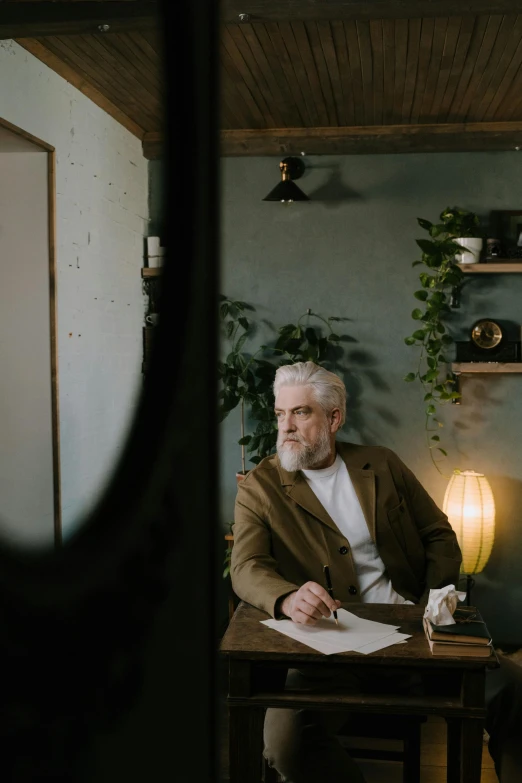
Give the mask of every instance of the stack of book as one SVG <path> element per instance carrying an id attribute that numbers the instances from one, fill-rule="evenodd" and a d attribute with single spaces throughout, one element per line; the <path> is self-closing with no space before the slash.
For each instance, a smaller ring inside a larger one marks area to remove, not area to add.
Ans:
<path id="1" fill-rule="evenodd" d="M 492 640 L 486 625 L 477 609 L 473 607 L 461 607 L 456 609 L 454 614 L 455 624 L 441 626 L 435 625 L 425 618 L 423 621 L 425 633 L 433 656 L 465 656 L 481 658 L 486 658 L 490 656 L 492 648 Z"/>

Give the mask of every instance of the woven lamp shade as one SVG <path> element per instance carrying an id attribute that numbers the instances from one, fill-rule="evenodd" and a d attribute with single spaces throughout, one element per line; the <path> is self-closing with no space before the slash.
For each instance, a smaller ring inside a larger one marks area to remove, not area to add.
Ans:
<path id="1" fill-rule="evenodd" d="M 461 571 L 466 574 L 476 574 L 481 573 L 487 563 L 493 547 L 495 528 L 495 504 L 493 494 L 489 483 L 484 475 L 468 470 L 453 474 L 448 484 L 444 498 L 443 509 L 447 515 L 450 523 L 456 534 L 463 556 Z"/>

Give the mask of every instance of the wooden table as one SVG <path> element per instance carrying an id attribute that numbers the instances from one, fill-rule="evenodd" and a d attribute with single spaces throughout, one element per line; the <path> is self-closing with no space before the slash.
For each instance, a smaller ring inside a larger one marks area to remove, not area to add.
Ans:
<path id="1" fill-rule="evenodd" d="M 488 659 L 458 657 L 444 658 L 432 656 L 422 628 L 422 608 L 416 606 L 372 604 L 345 604 L 344 608 L 363 618 L 400 626 L 400 631 L 412 635 L 406 644 L 395 645 L 368 655 L 351 652 L 326 656 L 261 624 L 260 620 L 269 619 L 267 614 L 242 601 L 232 618 L 221 645 L 221 651 L 229 660 L 228 702 L 230 726 L 230 783 L 260 783 L 262 764 L 262 737 L 264 714 L 266 707 L 344 710 L 348 712 L 398 715 L 441 715 L 447 720 L 447 783 L 480 783 L 483 729 L 485 716 L 485 670 L 499 666 L 495 653 Z M 283 689 L 284 676 L 289 667 L 309 670 L 326 664 L 334 671 L 347 667 L 362 667 L 366 673 L 383 666 L 419 673 L 441 685 L 440 690 L 431 695 L 418 696 L 382 694 L 358 695 L 324 691 L 291 691 Z M 449 682 L 448 693 L 442 688 Z"/>

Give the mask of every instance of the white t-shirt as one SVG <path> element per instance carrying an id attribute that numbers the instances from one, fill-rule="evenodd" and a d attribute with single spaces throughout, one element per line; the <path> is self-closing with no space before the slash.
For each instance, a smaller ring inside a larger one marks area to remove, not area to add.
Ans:
<path id="1" fill-rule="evenodd" d="M 312 470 L 301 470 L 307 482 L 318 499 L 349 543 L 359 585 L 361 602 L 399 604 L 410 603 L 394 590 L 376 546 L 370 535 L 369 529 L 346 466 L 338 453 L 334 464 L 326 469 Z"/>

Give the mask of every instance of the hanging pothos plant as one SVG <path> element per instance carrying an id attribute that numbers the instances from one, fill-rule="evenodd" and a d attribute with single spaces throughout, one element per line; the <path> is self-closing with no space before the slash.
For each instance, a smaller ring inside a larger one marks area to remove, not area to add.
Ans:
<path id="1" fill-rule="evenodd" d="M 453 389 L 454 380 L 448 368 L 448 360 L 445 354 L 453 343 L 453 338 L 448 334 L 444 319 L 450 311 L 450 301 L 453 289 L 461 287 L 464 274 L 455 261 L 455 255 L 463 250 L 454 237 L 470 236 L 480 236 L 479 218 L 472 213 L 455 208 L 449 208 L 440 214 L 440 223 L 434 224 L 427 220 L 418 218 L 419 225 L 430 234 L 430 239 L 415 240 L 422 252 L 421 260 L 413 261 L 413 266 L 423 265 L 429 271 L 422 271 L 419 276 L 421 287 L 413 296 L 423 304 L 413 310 L 412 317 L 419 325 L 411 336 L 405 338 L 406 345 L 420 348 L 416 371 L 408 373 L 403 380 L 407 382 L 419 381 L 424 390 L 426 439 L 433 464 L 441 475 L 439 453 L 446 457 L 448 453 L 441 447 L 439 431 L 443 425 L 436 415 L 438 405 L 443 405 L 459 398 L 460 394 Z"/>

